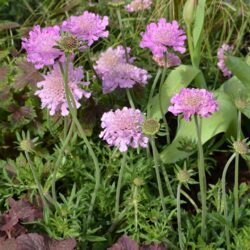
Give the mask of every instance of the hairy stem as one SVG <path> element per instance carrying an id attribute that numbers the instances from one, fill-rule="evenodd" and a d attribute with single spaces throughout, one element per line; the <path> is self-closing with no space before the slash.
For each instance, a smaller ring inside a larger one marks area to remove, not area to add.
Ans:
<path id="1" fill-rule="evenodd" d="M 177 189 L 177 195 L 176 199 L 177 201 L 177 219 L 178 229 L 178 233 L 180 249 L 183 250 L 184 250 L 184 245 L 182 236 L 181 219 L 181 198 L 180 200 L 181 192 L 181 183 L 179 183 Z"/>

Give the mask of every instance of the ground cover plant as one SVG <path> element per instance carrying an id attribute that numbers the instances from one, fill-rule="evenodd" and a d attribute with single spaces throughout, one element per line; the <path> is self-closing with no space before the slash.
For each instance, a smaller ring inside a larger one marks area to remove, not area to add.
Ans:
<path id="1" fill-rule="evenodd" d="M 149 0 L 102 0 L 98 1 L 74 0 L 69 1 L 0 0 L 0 211 L 0 250 L 33 250 L 108 249 L 112 250 L 159 249 L 229 249 L 246 250 L 250 249 L 249 135 L 250 103 L 250 77 L 249 36 L 250 2 L 246 0 L 181 0 L 177 1 Z"/>

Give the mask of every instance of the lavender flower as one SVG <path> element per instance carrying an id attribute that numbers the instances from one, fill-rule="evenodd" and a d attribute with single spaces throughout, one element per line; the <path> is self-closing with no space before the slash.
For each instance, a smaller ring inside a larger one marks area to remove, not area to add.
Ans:
<path id="1" fill-rule="evenodd" d="M 106 16 L 102 17 L 93 13 L 86 11 L 85 10 L 81 16 L 72 16 L 67 20 L 62 23 L 62 30 L 68 32 L 82 40 L 87 42 L 88 46 L 90 46 L 101 37 L 108 37 L 109 33 L 109 32 L 105 30 L 108 24 L 108 17 Z"/>
<path id="2" fill-rule="evenodd" d="M 52 71 L 48 73 L 48 74 L 44 76 L 45 80 L 37 83 L 38 88 L 41 88 L 34 93 L 39 96 L 41 100 L 42 104 L 42 108 L 47 107 L 50 111 L 50 115 L 54 115 L 57 112 L 61 112 L 61 116 L 67 116 L 69 113 L 67 100 L 64 88 L 64 83 L 60 68 L 58 64 L 55 64 Z M 81 106 L 78 101 L 84 96 L 87 98 L 89 98 L 91 94 L 87 92 L 80 88 L 81 84 L 83 86 L 90 84 L 86 82 L 80 82 L 83 78 L 83 71 L 81 67 L 73 69 L 73 64 L 69 64 L 69 70 L 68 77 L 69 81 L 68 85 L 72 93 L 77 109 Z"/>
<path id="3" fill-rule="evenodd" d="M 36 69 L 40 69 L 47 65 L 53 65 L 55 62 L 55 60 L 63 55 L 63 52 L 56 48 L 53 47 L 57 45 L 57 42 L 61 39 L 60 34 L 60 30 L 59 26 L 57 26 L 42 28 L 38 25 L 36 25 L 29 33 L 29 38 L 23 38 L 22 41 L 22 46 L 27 52 L 27 61 L 32 63 L 35 65 Z"/>
<path id="4" fill-rule="evenodd" d="M 116 49 L 108 48 L 105 52 L 101 53 L 101 54 L 94 67 L 97 73 L 101 78 L 103 82 L 103 93 L 107 93 L 111 92 L 118 87 L 123 88 L 131 88 L 137 83 L 146 84 L 150 76 L 146 70 L 137 67 L 131 64 L 134 60 L 134 58 L 128 58 L 128 64 L 126 61 L 125 50 L 122 46 L 118 46 Z M 129 53 L 131 49 L 127 48 L 127 53 Z"/>
<path id="5" fill-rule="evenodd" d="M 181 61 L 179 57 L 172 53 L 168 53 L 166 56 L 166 60 L 164 56 L 162 57 L 157 56 L 153 56 L 153 59 L 159 66 L 168 68 L 176 66 L 181 64 Z"/>
<path id="6" fill-rule="evenodd" d="M 217 54 L 218 61 L 217 65 L 222 72 L 225 77 L 230 77 L 232 74 L 232 72 L 226 67 L 224 59 L 224 53 L 227 52 L 232 52 L 233 48 L 233 46 L 229 46 L 228 44 L 223 44 L 221 48 L 218 49 Z"/>
<path id="7" fill-rule="evenodd" d="M 143 48 L 149 48 L 153 54 L 154 56 L 163 57 L 164 53 L 168 52 L 169 49 L 171 49 L 178 52 L 183 53 L 187 50 L 184 46 L 184 45 L 186 38 L 185 32 L 183 30 L 179 29 L 179 25 L 177 21 L 173 21 L 172 23 L 167 23 L 165 18 L 160 18 L 162 19 L 159 19 L 158 23 L 151 23 L 147 25 L 146 32 L 141 32 L 142 40 L 140 43 L 140 47 Z"/>
<path id="8" fill-rule="evenodd" d="M 99 136 L 105 140 L 110 146 L 117 146 L 122 153 L 128 150 L 128 146 L 131 146 L 133 148 L 137 148 L 140 146 L 146 148 L 148 141 L 148 137 L 144 136 L 142 132 L 142 125 L 144 121 L 144 118 L 140 110 L 125 107 L 122 109 L 118 109 L 115 111 L 111 111 L 104 113 L 101 119 L 101 126 L 103 129 Z"/>
<path id="9" fill-rule="evenodd" d="M 208 117 L 213 113 L 218 111 L 218 104 L 215 100 L 213 94 L 209 92 L 205 89 L 186 88 L 182 88 L 180 92 L 172 97 L 171 102 L 172 106 L 171 106 L 167 109 L 172 113 L 177 116 L 178 114 L 183 113 L 184 117 L 185 120 L 189 121 L 190 117 L 193 115 L 198 115 L 202 117 Z"/>
<path id="10" fill-rule="evenodd" d="M 149 9 L 152 3 L 152 1 L 150 0 L 133 0 L 130 4 L 126 5 L 125 8 L 128 12 L 135 12 L 145 10 L 145 9 Z"/>

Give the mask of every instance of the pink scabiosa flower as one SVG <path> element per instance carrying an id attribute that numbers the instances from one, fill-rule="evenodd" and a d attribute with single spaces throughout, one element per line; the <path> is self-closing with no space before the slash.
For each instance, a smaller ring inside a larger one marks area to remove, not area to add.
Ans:
<path id="1" fill-rule="evenodd" d="M 179 25 L 177 21 L 173 21 L 172 23 L 167 23 L 165 18 L 160 18 L 162 19 L 159 19 L 158 23 L 151 23 L 147 25 L 146 32 L 141 32 L 142 39 L 140 43 L 140 47 L 143 48 L 149 48 L 153 54 L 154 56 L 163 57 L 165 52 L 169 52 L 169 49 L 181 53 L 185 53 L 186 49 L 184 45 L 186 38 L 185 32 L 181 29 L 180 30 Z"/>
<path id="2" fill-rule="evenodd" d="M 99 136 L 104 140 L 111 146 L 116 146 L 122 152 L 128 151 L 128 146 L 131 146 L 133 148 L 137 148 L 140 146 L 146 148 L 148 141 L 148 137 L 144 136 L 142 132 L 142 125 L 144 121 L 144 118 L 140 110 L 131 108 L 124 107 L 123 109 L 118 109 L 115 111 L 111 111 L 104 113 L 101 119 L 101 126 L 103 129 Z"/>
<path id="3" fill-rule="evenodd" d="M 97 73 L 103 81 L 103 93 L 107 93 L 111 92 L 118 87 L 123 88 L 131 88 L 137 83 L 145 85 L 150 77 L 150 76 L 146 70 L 137 67 L 131 64 L 134 60 L 134 58 L 128 58 L 128 64 L 126 61 L 125 50 L 122 46 L 118 46 L 116 49 L 108 48 L 105 52 L 101 53 L 101 54 L 94 67 Z M 129 53 L 131 49 L 127 48 L 127 53 Z"/>
<path id="4" fill-rule="evenodd" d="M 188 121 L 192 115 L 198 115 L 202 117 L 208 117 L 213 113 L 218 111 L 218 104 L 214 98 L 213 94 L 205 89 L 186 88 L 182 88 L 180 92 L 172 97 L 170 103 L 171 101 L 172 106 L 170 106 L 167 110 L 177 116 L 179 114 L 183 113 L 184 117 L 185 120 Z"/>
<path id="5" fill-rule="evenodd" d="M 67 116 L 69 113 L 68 104 L 64 88 L 64 83 L 60 68 L 58 64 L 55 64 L 52 71 L 48 73 L 48 74 L 44 76 L 45 80 L 37 83 L 38 88 L 41 88 L 34 93 L 41 99 L 42 104 L 42 108 L 47 107 L 50 111 L 50 115 L 54 115 L 57 112 L 61 112 L 61 116 Z M 72 93 L 77 108 L 81 107 L 79 100 L 84 96 L 87 98 L 89 98 L 91 94 L 82 89 L 81 86 L 86 86 L 90 84 L 87 82 L 82 82 L 83 76 L 83 71 L 81 67 L 73 68 L 72 62 L 69 67 L 68 77 L 69 81 L 68 85 Z"/>
<path id="6" fill-rule="evenodd" d="M 23 38 L 22 41 L 22 46 L 27 52 L 27 61 L 33 63 L 36 68 L 36 69 L 40 69 L 48 65 L 53 65 L 55 62 L 55 60 L 63 55 L 63 52 L 53 46 L 56 46 L 58 41 L 61 39 L 59 26 L 48 27 L 42 28 L 38 25 L 36 25 L 29 33 L 29 38 Z"/>
<path id="7" fill-rule="evenodd" d="M 109 33 L 106 29 L 106 28 L 108 24 L 108 17 L 106 16 L 102 17 L 93 13 L 86 11 L 85 10 L 81 16 L 72 16 L 67 20 L 62 23 L 62 30 L 68 32 L 82 40 L 87 42 L 87 45 L 90 46 L 101 37 L 108 37 Z"/>
<path id="8" fill-rule="evenodd" d="M 147 9 L 149 9 L 151 7 L 152 1 L 150 0 L 133 0 L 130 4 L 126 5 L 125 8 L 128 12 L 134 12 L 141 11 Z"/>
<path id="9" fill-rule="evenodd" d="M 157 56 L 153 56 L 153 60 L 161 67 L 165 67 L 168 68 L 176 66 L 181 64 L 181 61 L 179 57 L 172 53 L 168 53 L 166 56 L 166 59 L 164 56 L 162 57 Z"/>
<path id="10" fill-rule="evenodd" d="M 228 44 L 223 44 L 222 47 L 219 48 L 217 52 L 217 55 L 218 61 L 217 65 L 222 72 L 225 77 L 230 77 L 232 74 L 232 72 L 227 68 L 225 64 L 224 57 L 225 52 L 232 52 L 233 48 L 233 46 L 229 46 Z"/>

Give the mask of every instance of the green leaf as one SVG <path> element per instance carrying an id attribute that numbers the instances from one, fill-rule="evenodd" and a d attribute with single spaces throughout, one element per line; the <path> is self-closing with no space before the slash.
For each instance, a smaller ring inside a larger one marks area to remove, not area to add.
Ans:
<path id="1" fill-rule="evenodd" d="M 155 95 L 152 101 L 150 112 L 149 116 L 157 120 L 160 120 L 162 116 L 161 113 L 160 105 L 160 101 L 159 100 L 161 99 L 162 108 L 165 114 L 170 104 L 170 100 L 173 95 L 177 93 L 181 90 L 181 88 L 187 87 L 197 75 L 197 74 L 201 71 L 189 65 L 181 65 L 171 71 L 166 80 L 163 84 L 161 90 L 160 89 L 161 93 L 159 96 L 159 94 Z"/>
<path id="2" fill-rule="evenodd" d="M 203 29 L 204 20 L 205 16 L 205 10 L 206 0 L 199 0 L 198 3 L 196 11 L 195 20 L 193 31 L 193 46 L 195 49 L 197 45 L 201 35 L 201 33 Z"/>
<path id="3" fill-rule="evenodd" d="M 215 96 L 219 104 L 219 111 L 215 113 L 210 117 L 202 119 L 202 142 L 203 144 L 216 135 L 220 133 L 226 132 L 229 128 L 236 120 L 237 114 L 236 109 L 231 101 L 230 97 L 222 91 L 216 91 Z M 197 141 L 195 126 L 193 119 L 188 122 L 183 119 L 181 119 L 179 123 L 179 128 L 177 132 L 176 136 L 172 143 L 163 150 L 160 154 L 162 161 L 167 164 L 171 164 L 184 159 L 193 153 L 184 152 L 178 149 L 180 147 L 180 143 L 184 138 L 188 140 Z"/>
<path id="4" fill-rule="evenodd" d="M 229 70 L 241 81 L 248 90 L 250 90 L 250 66 L 244 61 L 240 58 L 232 56 L 227 56 L 225 60 L 225 63 Z"/>

